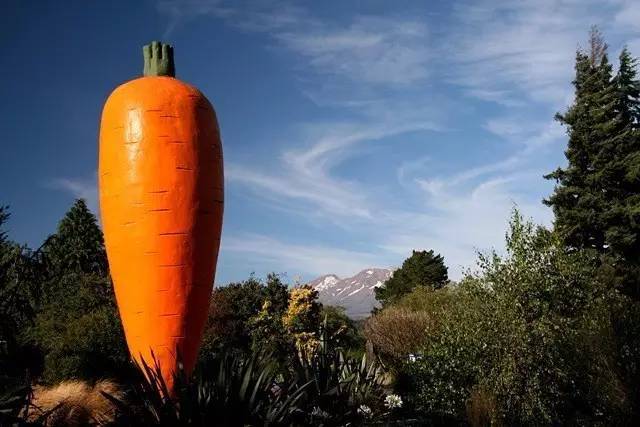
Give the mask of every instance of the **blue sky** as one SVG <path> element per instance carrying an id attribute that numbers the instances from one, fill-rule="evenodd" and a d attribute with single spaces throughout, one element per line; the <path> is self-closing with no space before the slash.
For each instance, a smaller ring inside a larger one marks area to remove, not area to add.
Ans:
<path id="1" fill-rule="evenodd" d="M 3 149 L 0 158 L 0 203 L 11 205 L 10 237 L 36 248 L 55 227 L 75 197 L 84 197 L 96 211 L 97 136 L 100 112 L 107 95 L 118 85 L 142 73 L 141 45 L 157 38 L 175 45 L 177 77 L 200 88 L 216 107 L 222 131 L 226 173 L 226 201 L 222 244 L 216 283 L 222 283 L 272 271 L 305 281 L 326 272 L 346 276 L 370 266 L 398 266 L 414 249 L 432 249 L 444 255 L 453 279 L 475 263 L 475 251 L 502 247 L 508 215 L 514 204 L 537 222 L 550 225 L 553 215 L 540 201 L 553 189 L 541 176 L 564 163 L 565 131 L 552 118 L 570 103 L 575 48 L 585 43 L 590 25 L 600 25 L 614 58 L 625 43 L 640 56 L 640 3 L 627 0 L 393 2 L 378 0 L 363 2 L 199 1 L 27 2 L 11 0 L 4 4 L 0 25 L 0 116 Z"/>

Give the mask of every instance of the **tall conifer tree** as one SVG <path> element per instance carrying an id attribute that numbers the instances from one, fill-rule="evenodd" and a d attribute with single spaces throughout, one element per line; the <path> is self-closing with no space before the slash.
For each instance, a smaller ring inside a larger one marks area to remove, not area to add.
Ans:
<path id="1" fill-rule="evenodd" d="M 113 291 L 108 274 L 108 269 L 102 234 L 96 219 L 83 200 L 78 199 L 60 222 L 56 233 L 47 239 L 42 248 L 47 271 L 42 283 L 43 301 L 28 335 L 32 342 L 40 346 L 44 354 L 44 381 L 53 382 L 72 377 L 91 379 L 112 375 L 118 375 L 126 364 L 128 358 Z"/>
<path id="2" fill-rule="evenodd" d="M 555 229 L 563 238 L 568 247 L 575 249 L 592 249 L 601 254 L 604 261 L 615 269 L 624 288 L 634 294 L 638 293 L 638 280 L 635 273 L 640 244 L 640 155 L 638 122 L 640 107 L 638 92 L 639 88 L 634 60 L 626 48 L 620 54 L 620 68 L 614 77 L 607 55 L 607 47 L 597 29 L 591 31 L 589 52 L 578 51 L 576 56 L 575 101 L 564 114 L 557 114 L 556 119 L 566 126 L 569 137 L 568 147 L 565 152 L 568 162 L 567 167 L 558 169 L 545 177 L 557 181 L 554 193 L 544 202 L 553 208 L 555 215 Z"/>

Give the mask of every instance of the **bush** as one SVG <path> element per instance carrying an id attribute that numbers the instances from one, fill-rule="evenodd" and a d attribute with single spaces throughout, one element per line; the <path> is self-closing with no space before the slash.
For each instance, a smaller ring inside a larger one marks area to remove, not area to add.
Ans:
<path id="1" fill-rule="evenodd" d="M 425 341 L 433 324 L 433 317 L 427 311 L 415 311 L 402 307 L 389 307 L 369 318 L 365 324 L 365 336 L 372 345 L 377 354 L 385 361 L 393 366 L 406 360 L 411 354 L 416 352 Z"/>
<path id="2" fill-rule="evenodd" d="M 247 353 L 253 348 L 265 349 L 276 352 L 284 350 L 284 331 L 282 323 L 282 317 L 288 305 L 289 291 L 276 274 L 268 274 L 266 283 L 252 276 L 245 281 L 215 288 L 212 293 L 207 322 L 200 352 L 202 361 L 206 360 L 209 356 L 221 351 L 226 352 L 233 351 Z"/>
<path id="3" fill-rule="evenodd" d="M 629 413 L 629 399 L 616 366 L 616 354 L 612 317 L 620 298 L 618 294 L 595 280 L 596 271 L 589 252 L 568 252 L 553 234 L 524 221 L 516 211 L 507 238 L 507 255 L 503 258 L 494 253 L 480 256 L 479 273 L 467 275 L 445 305 L 425 305 L 423 309 L 438 319 L 415 358 L 405 363 L 402 369 L 410 383 L 404 384 L 409 402 L 418 410 L 434 418 L 464 420 L 468 410 L 509 425 L 544 425 L 573 422 L 593 424 L 624 422 Z"/>
<path id="4" fill-rule="evenodd" d="M 324 323 L 328 334 L 331 340 L 335 341 L 337 347 L 342 348 L 347 354 L 363 356 L 364 348 L 364 338 L 360 332 L 356 323 L 345 314 L 345 309 L 341 307 L 331 306 L 322 306 L 320 318 Z"/>
<path id="5" fill-rule="evenodd" d="M 4 393 L 13 387 L 21 385 L 28 381 L 28 375 L 30 368 L 38 363 L 40 356 L 36 349 L 24 343 L 22 337 L 25 331 L 32 325 L 40 295 L 37 278 L 40 274 L 40 256 L 27 248 L 9 241 L 3 229 L 4 224 L 10 218 L 6 207 L 0 206 L 0 393 Z"/>
<path id="6" fill-rule="evenodd" d="M 35 317 L 34 326 L 29 329 L 26 335 L 29 341 L 39 346 L 44 353 L 44 363 L 43 380 L 47 383 L 53 383 L 72 378 L 93 380 L 103 377 L 119 377 L 128 363 L 128 354 L 119 317 L 113 296 L 110 290 L 111 284 L 100 276 L 81 274 L 69 274 L 57 281 L 59 288 L 52 297 L 45 302 Z"/>

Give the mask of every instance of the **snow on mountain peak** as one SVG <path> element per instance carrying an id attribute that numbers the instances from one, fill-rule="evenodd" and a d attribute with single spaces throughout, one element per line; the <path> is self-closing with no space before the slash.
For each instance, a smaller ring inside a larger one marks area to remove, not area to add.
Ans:
<path id="1" fill-rule="evenodd" d="M 319 292 L 333 287 L 341 280 L 338 276 L 331 274 L 322 276 L 309 283 L 313 287 Z"/>
<path id="2" fill-rule="evenodd" d="M 375 288 L 380 287 L 385 281 L 391 277 L 392 271 L 388 269 L 370 268 L 360 272 L 352 277 L 341 279 L 337 276 L 333 274 L 321 276 L 308 283 L 311 286 L 318 292 L 320 302 L 327 305 L 341 306 L 345 308 L 346 314 L 355 319 L 367 317 L 374 307 L 378 307 L 378 303 L 375 299 Z"/>

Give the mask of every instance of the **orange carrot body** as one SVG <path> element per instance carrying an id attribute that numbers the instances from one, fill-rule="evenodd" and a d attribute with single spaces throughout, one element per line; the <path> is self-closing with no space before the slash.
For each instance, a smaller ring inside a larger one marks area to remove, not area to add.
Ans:
<path id="1" fill-rule="evenodd" d="M 187 373 L 193 369 L 206 320 L 217 260 L 223 213 L 223 163 L 218 123 L 212 106 L 198 90 L 172 77 L 148 76 L 130 81 L 115 89 L 104 105 L 100 130 L 99 171 L 100 208 L 106 248 L 117 301 L 130 353 L 139 363 L 142 359 L 153 367 L 152 351 L 161 368 L 163 377 L 171 389 L 179 353 Z"/>

